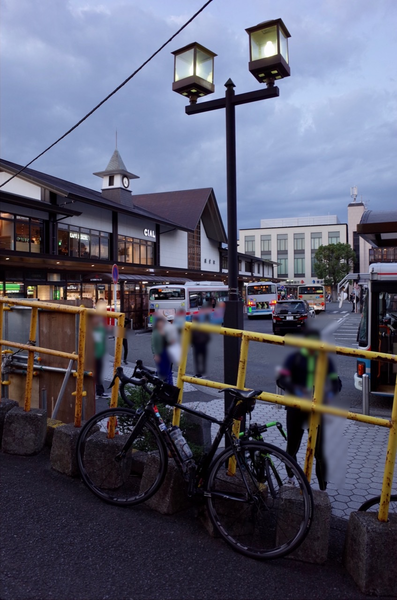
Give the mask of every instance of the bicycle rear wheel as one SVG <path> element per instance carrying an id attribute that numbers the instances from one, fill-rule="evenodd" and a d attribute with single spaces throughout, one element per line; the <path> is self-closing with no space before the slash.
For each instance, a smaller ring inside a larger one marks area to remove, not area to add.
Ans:
<path id="1" fill-rule="evenodd" d="M 207 481 L 207 506 L 211 520 L 223 539 L 237 551 L 247 556 L 258 559 L 270 559 L 282 557 L 291 552 L 301 544 L 309 531 L 313 512 L 313 500 L 310 486 L 302 470 L 294 460 L 282 450 L 266 443 L 249 441 L 241 444 L 241 448 L 237 455 L 236 471 L 234 476 L 228 475 L 225 465 L 234 454 L 232 448 L 225 450 L 214 462 Z M 288 485 L 287 468 L 295 475 L 296 485 Z"/>
<path id="2" fill-rule="evenodd" d="M 108 503 L 124 506 L 138 504 L 147 500 L 156 492 L 163 482 L 167 469 L 167 454 L 164 441 L 153 425 L 146 419 L 138 435 L 134 430 L 139 418 L 135 411 L 123 408 L 115 408 L 98 413 L 87 422 L 80 433 L 77 446 L 77 460 L 81 475 L 85 483 L 93 493 Z M 115 434 L 112 439 L 108 438 L 110 421 L 113 417 L 115 426 Z"/>
<path id="3" fill-rule="evenodd" d="M 380 506 L 380 496 L 378 496 L 368 500 L 362 504 L 358 510 L 360 511 L 373 512 L 379 512 Z M 397 515 L 397 495 L 391 495 L 389 507 L 389 515 L 392 514 Z"/>

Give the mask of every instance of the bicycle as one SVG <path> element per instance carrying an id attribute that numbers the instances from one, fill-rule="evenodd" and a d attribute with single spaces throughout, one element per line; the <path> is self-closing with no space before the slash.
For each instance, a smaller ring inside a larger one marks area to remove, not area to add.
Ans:
<path id="1" fill-rule="evenodd" d="M 168 454 L 173 458 L 187 484 L 187 492 L 190 497 L 198 497 L 205 501 L 211 521 L 222 538 L 237 551 L 247 556 L 258 559 L 279 558 L 291 552 L 302 543 L 309 531 L 312 522 L 313 504 L 311 488 L 302 470 L 295 461 L 282 450 L 262 441 L 235 438 L 232 431 L 234 419 L 240 419 L 253 410 L 260 390 L 245 391 L 227 388 L 233 399 L 230 410 L 222 421 L 182 404 L 177 404 L 179 389 L 161 380 L 138 360 L 132 378 L 127 378 L 120 366 L 116 371 L 112 386 L 117 376 L 120 381 L 120 395 L 130 408 L 112 408 L 97 414 L 86 423 L 80 433 L 77 446 L 77 459 L 83 481 L 93 493 L 106 502 L 119 506 L 136 505 L 144 502 L 154 495 L 163 483 L 167 470 Z M 189 447 L 178 428 L 167 427 L 160 414 L 157 405 L 160 401 L 217 424 L 219 429 L 209 450 L 196 465 Z M 136 409 L 125 393 L 125 386 L 130 384 L 142 387 L 149 395 L 145 407 Z M 288 468 L 296 477 L 296 487 L 285 485 Z M 221 441 L 224 435 L 230 444 L 226 449 L 217 453 Z M 234 458 L 235 472 L 226 469 Z M 113 429 L 115 434 L 113 438 L 108 435 Z"/>

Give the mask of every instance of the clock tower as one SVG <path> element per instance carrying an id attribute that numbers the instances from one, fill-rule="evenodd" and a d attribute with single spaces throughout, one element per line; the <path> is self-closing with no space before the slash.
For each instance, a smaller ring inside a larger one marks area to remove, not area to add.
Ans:
<path id="1" fill-rule="evenodd" d="M 131 192 L 129 188 L 131 179 L 140 178 L 127 170 L 118 150 L 116 148 L 105 170 L 93 174 L 102 178 L 102 195 L 111 201 L 131 206 Z"/>

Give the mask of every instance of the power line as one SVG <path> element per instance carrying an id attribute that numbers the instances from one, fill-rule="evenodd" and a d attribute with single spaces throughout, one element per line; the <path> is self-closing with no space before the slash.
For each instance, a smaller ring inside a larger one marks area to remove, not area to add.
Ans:
<path id="1" fill-rule="evenodd" d="M 207 0 L 203 6 L 161 46 L 144 62 L 129 76 L 107 96 L 72 127 L 54 142 L 24 166 L 8 179 L 0 185 L 0 189 L 2 187 L 16 177 L 32 164 L 70 134 L 76 129 L 95 112 L 124 86 L 137 74 L 158 54 L 193 21 L 194 21 L 199 14 L 205 10 L 205 8 L 214 0 Z"/>

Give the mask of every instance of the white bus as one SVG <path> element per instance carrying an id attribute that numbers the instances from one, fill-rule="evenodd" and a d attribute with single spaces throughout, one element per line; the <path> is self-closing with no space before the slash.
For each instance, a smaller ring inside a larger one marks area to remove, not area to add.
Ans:
<path id="1" fill-rule="evenodd" d="M 306 300 L 310 307 L 314 309 L 316 313 L 322 311 L 326 311 L 326 294 L 324 285 L 302 285 L 298 287 L 298 299 L 302 300 Z"/>
<path id="2" fill-rule="evenodd" d="M 397 354 L 397 263 L 376 263 L 370 265 L 369 274 L 360 275 L 360 283 L 366 292 L 362 309 L 362 314 L 357 337 L 359 348 L 376 352 L 382 352 L 390 354 Z M 393 397 L 396 378 L 397 369 L 395 364 L 361 358 L 357 358 L 357 371 L 354 376 L 355 389 L 363 390 L 363 375 L 369 375 L 369 394 Z"/>
<path id="3" fill-rule="evenodd" d="M 248 319 L 251 319 L 256 316 L 272 316 L 273 311 L 277 301 L 277 284 L 270 281 L 260 281 L 258 282 L 245 284 L 245 302 Z"/>
<path id="4" fill-rule="evenodd" d="M 223 322 L 224 308 L 224 303 L 228 298 L 228 287 L 221 282 L 188 282 L 184 284 L 172 284 L 160 285 L 149 288 L 148 292 L 149 296 L 149 309 L 148 326 L 152 327 L 155 314 L 161 315 L 171 322 L 180 315 L 185 316 L 187 321 L 191 321 L 194 315 L 198 315 L 203 311 L 207 311 L 210 316 L 211 322 L 220 324 Z"/>

